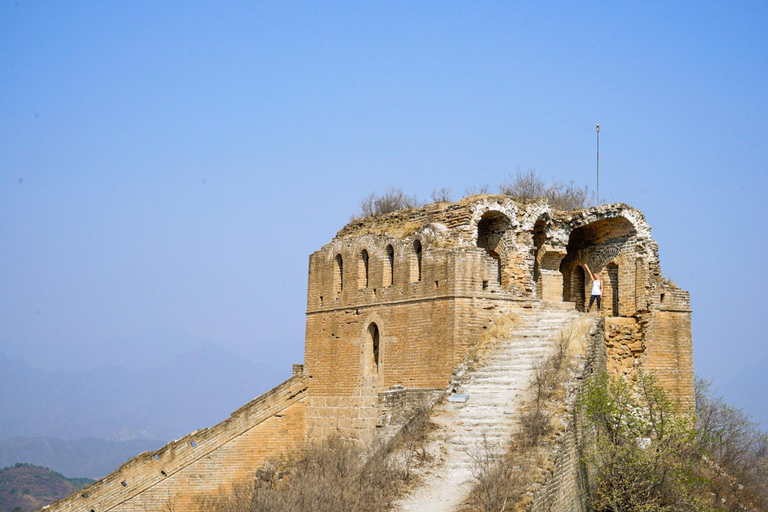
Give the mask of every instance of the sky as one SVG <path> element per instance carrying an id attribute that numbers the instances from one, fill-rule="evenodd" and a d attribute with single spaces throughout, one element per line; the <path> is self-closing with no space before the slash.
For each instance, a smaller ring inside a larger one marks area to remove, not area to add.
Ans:
<path id="1" fill-rule="evenodd" d="M 768 2 L 735 2 L 405 2 L 125 2 L 0 1 L 0 351 L 42 369 L 86 369 L 108 363 L 137 368 L 153 366 L 207 342 L 290 376 L 290 364 L 302 362 L 308 257 L 341 229 L 366 195 L 395 186 L 426 200 L 434 188 L 449 187 L 457 200 L 469 186 L 497 185 L 517 169 L 536 169 L 543 177 L 595 187 L 596 123 L 600 123 L 600 193 L 605 202 L 625 202 L 643 211 L 654 230 L 665 275 L 692 294 L 695 372 L 720 386 L 768 365 L 768 336 L 761 321 L 765 314 L 767 231 L 765 217 L 768 147 Z M 765 389 L 755 389 L 760 401 L 768 412 Z"/>

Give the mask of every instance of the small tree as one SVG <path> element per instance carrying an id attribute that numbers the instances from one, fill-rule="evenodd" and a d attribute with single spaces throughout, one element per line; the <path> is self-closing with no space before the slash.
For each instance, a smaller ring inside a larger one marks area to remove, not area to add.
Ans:
<path id="1" fill-rule="evenodd" d="M 433 202 L 453 202 L 452 195 L 452 190 L 449 188 L 443 187 L 441 188 L 435 188 L 431 194 L 431 198 Z"/>
<path id="2" fill-rule="evenodd" d="M 697 427 L 697 437 L 700 450 L 719 470 L 713 473 L 713 493 L 723 502 L 737 504 L 747 504 L 768 511 L 768 434 L 759 430 L 758 426 L 742 410 L 726 404 L 723 399 L 712 392 L 710 382 L 703 379 L 697 378 L 695 387 Z"/>
<path id="3" fill-rule="evenodd" d="M 639 373 L 633 383 L 601 373 L 589 380 L 583 388 L 580 403 L 586 419 L 585 459 L 592 469 L 592 504 L 595 510 L 608 511 L 697 511 L 718 510 L 710 493 L 705 491 L 705 480 L 700 477 L 700 459 L 695 447 L 695 431 L 693 422 L 689 416 L 680 412 L 650 375 Z"/>

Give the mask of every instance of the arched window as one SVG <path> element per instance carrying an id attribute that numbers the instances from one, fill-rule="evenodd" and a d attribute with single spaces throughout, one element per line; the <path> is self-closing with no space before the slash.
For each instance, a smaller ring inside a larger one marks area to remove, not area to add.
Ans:
<path id="1" fill-rule="evenodd" d="M 340 294 L 343 288 L 343 262 L 341 254 L 337 254 L 335 260 L 334 277 L 333 282 L 334 286 L 334 290 L 336 294 Z"/>
<path id="2" fill-rule="evenodd" d="M 414 249 L 415 258 L 412 265 L 411 272 L 411 282 L 417 282 L 422 280 L 422 245 L 420 241 L 416 240 L 413 245 Z"/>
<path id="3" fill-rule="evenodd" d="M 364 249 L 360 254 L 358 284 L 358 288 L 367 288 L 369 284 L 369 256 L 368 251 Z"/>
<path id="4" fill-rule="evenodd" d="M 543 219 L 539 219 L 534 225 L 533 232 L 533 239 L 534 243 L 533 248 L 533 281 L 537 286 L 538 293 L 541 292 L 539 284 L 541 276 L 541 271 L 539 257 L 539 253 L 546 239 L 546 225 Z"/>
<path id="5" fill-rule="evenodd" d="M 387 265 L 385 266 L 384 279 L 384 286 L 390 286 L 394 284 L 394 250 L 392 245 L 388 245 L 386 249 L 387 261 Z"/>
<path id="6" fill-rule="evenodd" d="M 378 327 L 375 323 L 371 323 L 368 328 L 366 334 L 365 344 L 363 348 L 364 359 L 363 361 L 364 369 L 364 374 L 369 375 L 378 375 L 381 367 L 380 362 L 380 335 Z"/>

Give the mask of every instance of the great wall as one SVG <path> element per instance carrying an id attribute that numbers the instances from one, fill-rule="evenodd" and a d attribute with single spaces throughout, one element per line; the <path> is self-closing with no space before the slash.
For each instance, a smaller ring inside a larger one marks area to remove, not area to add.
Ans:
<path id="1" fill-rule="evenodd" d="M 461 490 L 470 480 L 459 444 L 490 436 L 503 440 L 514 429 L 519 397 L 530 380 L 533 363 L 550 348 L 554 331 L 579 318 L 592 321 L 593 357 L 611 373 L 628 376 L 640 369 L 653 374 L 670 395 L 684 405 L 693 406 L 694 386 L 690 296 L 663 278 L 656 245 L 642 212 L 623 204 L 608 204 L 570 212 L 555 211 L 543 202 L 521 202 L 505 196 L 480 195 L 353 221 L 309 258 L 304 365 L 294 365 L 293 377 L 237 410 L 224 422 L 174 441 L 156 452 L 141 454 L 93 485 L 44 509 L 48 512 L 161 511 L 173 503 L 176 510 L 193 510 L 196 497 L 228 488 L 234 482 L 252 480 L 262 463 L 334 434 L 369 444 L 398 428 L 395 417 L 406 417 L 413 404 L 428 397 L 438 402 L 434 412 L 442 428 L 433 442 L 448 443 L 443 483 L 428 479 L 401 502 L 402 510 L 447 512 L 454 509 L 463 491 L 446 498 L 441 485 Z M 531 504 L 531 510 L 578 510 L 577 439 L 573 429 L 567 431 L 552 470 Z M 489 357 L 488 363 L 457 380 L 456 370 L 492 322 L 509 313 L 524 319 L 514 334 Z M 604 284 L 602 315 L 585 315 L 590 286 L 583 265 L 599 273 Z M 465 404 L 452 404 L 445 398 L 459 387 L 471 397 Z"/>

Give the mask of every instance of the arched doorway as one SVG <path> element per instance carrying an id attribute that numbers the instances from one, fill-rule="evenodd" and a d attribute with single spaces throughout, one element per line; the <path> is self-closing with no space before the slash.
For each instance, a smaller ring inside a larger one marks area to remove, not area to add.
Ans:
<path id="1" fill-rule="evenodd" d="M 608 275 L 608 279 L 610 287 L 611 310 L 613 316 L 619 316 L 619 268 L 615 261 L 606 266 Z"/>
<path id="2" fill-rule="evenodd" d="M 634 262 L 630 255 L 629 261 L 632 266 L 627 266 L 628 254 L 632 254 L 633 240 L 636 236 L 634 225 L 625 217 L 613 217 L 597 220 L 574 229 L 570 234 L 566 250 L 566 256 L 561 267 L 564 277 L 570 273 L 571 279 L 570 287 L 563 286 L 564 294 L 579 307 L 589 297 L 585 291 L 590 281 L 582 267 L 587 263 L 593 272 L 599 272 L 603 277 L 603 311 L 609 311 L 615 316 L 619 316 L 622 309 L 626 312 L 634 312 L 634 298 L 626 297 L 622 303 L 620 291 L 620 278 L 628 291 L 632 289 Z"/>
<path id="3" fill-rule="evenodd" d="M 486 250 L 487 254 L 495 261 L 496 274 L 495 276 L 498 283 L 503 286 L 507 284 L 503 271 L 506 259 L 506 255 L 504 249 L 504 243 L 502 239 L 504 235 L 510 227 L 509 219 L 503 213 L 496 211 L 487 211 L 481 218 L 477 225 L 478 231 L 477 242 L 477 246 Z"/>
<path id="4" fill-rule="evenodd" d="M 585 305 L 586 295 L 585 291 L 586 285 L 586 275 L 584 270 L 581 266 L 577 266 L 572 274 L 571 293 L 570 297 L 575 302 L 577 311 L 585 311 Z"/>

